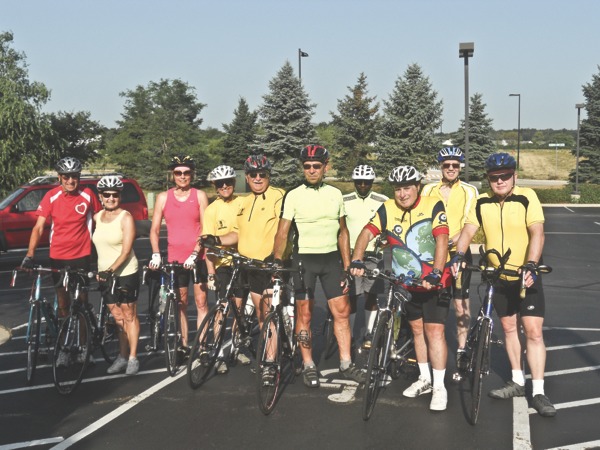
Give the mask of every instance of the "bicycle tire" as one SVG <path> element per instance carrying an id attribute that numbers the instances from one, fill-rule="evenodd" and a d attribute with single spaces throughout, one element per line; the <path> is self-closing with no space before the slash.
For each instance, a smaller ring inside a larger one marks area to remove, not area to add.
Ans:
<path id="1" fill-rule="evenodd" d="M 486 373 L 486 362 L 488 357 L 491 327 L 489 320 L 484 317 L 479 325 L 478 330 L 473 347 L 471 361 L 470 381 L 471 385 L 471 414 L 470 419 L 472 425 L 476 425 L 478 418 L 483 382 L 483 378 Z"/>
<path id="2" fill-rule="evenodd" d="M 333 317 L 330 311 L 328 309 L 328 314 L 323 327 L 323 334 L 325 338 L 325 343 L 324 356 L 323 354 L 325 360 L 329 359 L 335 352 L 337 348 L 337 340 L 335 336 L 334 329 L 334 324 Z"/>
<path id="3" fill-rule="evenodd" d="M 203 320 L 195 336 L 187 365 L 187 375 L 189 384 L 192 389 L 196 389 L 202 385 L 207 379 L 214 367 L 221 350 L 222 345 L 227 323 L 223 304 L 218 303 L 211 310 Z"/>
<path id="4" fill-rule="evenodd" d="M 181 333 L 179 323 L 177 299 L 174 294 L 169 294 L 167 297 L 164 314 L 164 334 L 163 332 L 165 355 L 165 359 L 167 370 L 170 376 L 175 376 L 179 366 L 179 362 L 177 356 L 177 351 L 181 338 Z"/>
<path id="5" fill-rule="evenodd" d="M 32 304 L 30 312 L 27 339 L 27 362 L 26 375 L 27 385 L 32 385 L 36 369 L 40 341 L 41 319 L 40 304 L 36 302 Z"/>
<path id="6" fill-rule="evenodd" d="M 53 363 L 53 375 L 55 387 L 60 394 L 67 395 L 73 392 L 81 382 L 90 357 L 91 337 L 90 325 L 87 316 L 81 311 L 77 311 L 65 319 L 62 325 L 55 343 Z M 60 354 L 64 355 L 64 364 L 59 360 Z"/>
<path id="7" fill-rule="evenodd" d="M 369 353 L 367 367 L 365 386 L 365 393 L 363 399 L 363 420 L 369 420 L 374 409 L 380 390 L 384 387 L 387 382 L 387 376 L 389 369 L 389 364 L 390 360 L 388 356 L 391 339 L 392 330 L 389 325 L 391 314 L 389 311 L 381 311 L 379 314 L 378 322 Z"/>
<path id="8" fill-rule="evenodd" d="M 108 306 L 104 303 L 100 319 L 99 330 L 98 329 L 100 342 L 99 343 L 102 355 L 107 363 L 112 364 L 119 355 L 120 353 L 120 343 L 119 339 L 120 329 L 110 312 Z"/>
<path id="9" fill-rule="evenodd" d="M 256 360 L 256 379 L 257 397 L 260 410 L 263 414 L 268 415 L 272 412 L 278 399 L 279 389 L 282 381 L 283 363 L 283 344 L 281 335 L 283 327 L 280 317 L 277 311 L 273 311 L 267 315 L 259 336 Z M 274 368 L 274 377 L 273 384 L 263 384 L 262 374 L 263 370 L 268 367 Z M 269 355 L 269 349 L 271 349 L 270 356 Z"/>

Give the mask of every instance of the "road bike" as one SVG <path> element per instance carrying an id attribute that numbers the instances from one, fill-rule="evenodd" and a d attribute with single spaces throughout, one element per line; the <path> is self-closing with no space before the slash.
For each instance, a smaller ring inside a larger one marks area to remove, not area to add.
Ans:
<path id="1" fill-rule="evenodd" d="M 461 289 L 461 270 L 468 270 L 481 272 L 482 286 L 485 286 L 485 292 L 482 300 L 482 304 L 475 322 L 470 328 L 465 348 L 469 360 L 465 374 L 460 374 L 454 379 L 460 381 L 466 377 L 471 393 L 470 421 L 473 426 L 477 423 L 479 412 L 483 381 L 483 377 L 489 374 L 491 365 L 490 354 L 490 344 L 503 345 L 502 341 L 492 339 L 493 321 L 492 317 L 495 286 L 502 275 L 521 278 L 520 297 L 525 299 L 526 291 L 522 267 L 517 270 L 505 268 L 511 252 L 510 248 L 502 255 L 495 249 L 486 250 L 480 245 L 480 260 L 478 266 L 466 264 L 459 268 L 459 272 L 456 276 L 457 283 L 457 289 Z M 546 265 L 541 265 L 536 268 L 538 274 L 551 272 L 552 268 Z M 490 261 L 489 255 L 495 255 L 499 264 L 495 268 Z"/>
<path id="2" fill-rule="evenodd" d="M 105 360 L 109 364 L 114 361 L 119 354 L 119 328 L 109 310 L 102 294 L 97 315 L 91 304 L 83 299 L 83 292 L 88 291 L 88 280 L 96 277 L 97 273 L 68 268 L 61 269 L 63 287 L 68 290 L 71 300 L 68 317 L 62 319 L 54 349 L 53 365 L 52 363 L 54 384 L 60 394 L 66 395 L 71 393 L 78 387 L 91 360 L 91 355 L 99 348 Z M 123 294 L 121 288 L 116 287 L 116 280 L 113 278 L 109 288 L 113 294 L 118 296 Z"/>
<path id="3" fill-rule="evenodd" d="M 374 334 L 368 356 L 362 415 L 364 421 L 369 420 L 381 390 L 385 388 L 392 379 L 397 379 L 410 366 L 414 369 L 416 365 L 416 358 L 414 350 L 414 341 L 411 329 L 406 319 L 404 304 L 411 300 L 411 295 L 403 286 L 419 286 L 422 281 L 409 276 L 403 275 L 396 277 L 387 272 L 377 269 L 365 270 L 365 276 L 374 279 L 381 279 L 389 283 L 384 304 L 380 305 L 374 327 Z"/>
<path id="4" fill-rule="evenodd" d="M 234 296 L 235 287 L 240 275 L 241 270 L 262 267 L 265 263 L 259 260 L 245 257 L 235 252 L 203 243 L 203 247 L 207 249 L 208 253 L 220 258 L 230 257 L 232 261 L 233 271 L 229 280 L 223 297 L 217 292 L 218 297 L 215 305 L 203 320 L 195 336 L 187 366 L 188 381 L 191 388 L 196 389 L 208 379 L 218 359 L 226 359 L 223 353 L 227 343 L 231 343 L 230 361 L 234 361 L 236 353 L 247 348 L 254 356 L 255 352 L 252 343 L 252 335 L 256 328 L 257 323 L 253 308 L 246 308 L 247 295 L 239 306 Z"/>
<path id="5" fill-rule="evenodd" d="M 45 297 L 42 297 L 42 275 L 45 273 L 60 272 L 58 269 L 47 268 L 37 265 L 30 270 L 18 267 L 13 270 L 10 287 L 15 287 L 17 275 L 19 271 L 28 272 L 32 272 L 34 275 L 30 296 L 28 301 L 30 306 L 27 329 L 25 339 L 27 347 L 27 356 L 26 379 L 28 385 L 33 384 L 37 364 L 38 356 L 42 353 L 48 355 L 53 348 L 54 342 L 58 334 L 58 321 L 56 315 L 58 302 L 56 296 L 52 305 Z M 41 350 L 39 345 L 43 345 L 45 349 Z M 45 327 L 42 329 L 42 322 L 45 322 Z"/>

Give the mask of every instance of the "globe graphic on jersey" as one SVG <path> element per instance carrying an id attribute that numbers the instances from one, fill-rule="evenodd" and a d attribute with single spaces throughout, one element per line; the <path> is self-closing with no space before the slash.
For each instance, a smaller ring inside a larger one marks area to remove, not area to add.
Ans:
<path id="1" fill-rule="evenodd" d="M 407 248 L 396 247 L 392 249 L 392 270 L 395 276 L 406 275 L 409 271 L 413 271 L 415 277 L 419 278 L 422 273 L 422 268 L 421 263 L 417 257 L 411 252 Z"/>
<path id="2" fill-rule="evenodd" d="M 407 247 L 413 250 L 418 256 L 421 261 L 426 262 L 433 261 L 435 252 L 435 241 L 432 235 L 432 230 L 431 221 L 427 220 L 418 223 L 412 226 L 410 230 L 408 231 L 405 239 Z"/>

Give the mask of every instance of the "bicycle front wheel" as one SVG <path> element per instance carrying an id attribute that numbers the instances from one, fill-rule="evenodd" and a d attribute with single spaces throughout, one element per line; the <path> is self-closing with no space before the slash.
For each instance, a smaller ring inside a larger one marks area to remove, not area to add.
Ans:
<path id="1" fill-rule="evenodd" d="M 99 327 L 100 339 L 99 343 L 103 357 L 107 363 L 112 364 L 119 355 L 120 353 L 120 344 L 119 340 L 120 328 L 115 321 L 114 317 L 111 315 L 108 307 L 104 304 L 101 315 Z"/>
<path id="2" fill-rule="evenodd" d="M 86 316 L 82 311 L 78 311 L 66 318 L 61 327 L 55 345 L 53 363 L 53 374 L 55 386 L 60 394 L 67 395 L 74 391 L 80 383 L 89 360 L 91 341 L 91 330 Z"/>
<path id="3" fill-rule="evenodd" d="M 479 325 L 478 329 L 472 349 L 471 361 L 469 374 L 471 387 L 471 424 L 476 425 L 478 417 L 483 382 L 483 378 L 486 373 L 486 362 L 489 356 L 489 347 L 491 328 L 489 319 L 484 318 Z"/>
<path id="4" fill-rule="evenodd" d="M 204 383 L 210 374 L 220 354 L 227 323 L 227 316 L 223 305 L 219 303 L 211 310 L 203 320 L 196 334 L 187 365 L 187 372 L 189 385 L 192 389 L 196 389 Z"/>
<path id="5" fill-rule="evenodd" d="M 179 313 L 176 295 L 170 294 L 167 298 L 164 315 L 164 345 L 167 370 L 170 376 L 175 376 L 179 365 L 177 358 L 177 350 L 181 340 L 181 334 L 179 320 Z"/>
<path id="6" fill-rule="evenodd" d="M 392 361 L 391 370 L 391 375 L 393 379 L 397 379 L 403 374 L 408 378 L 418 373 L 418 369 L 414 347 L 414 338 L 408 321 L 404 315 L 396 318 L 396 322 L 400 322 L 399 326 L 398 335 L 396 340 L 395 351 L 396 352 Z"/>
<path id="7" fill-rule="evenodd" d="M 266 415 L 270 414 L 274 408 L 278 397 L 278 394 L 281 383 L 283 359 L 282 354 L 282 342 L 281 333 L 283 333 L 281 320 L 276 310 L 267 315 L 262 327 L 259 337 L 256 359 L 257 393 L 258 402 L 260 410 Z"/>
<path id="8" fill-rule="evenodd" d="M 26 371 L 27 385 L 32 385 L 37 363 L 38 352 L 39 350 L 40 339 L 41 319 L 40 306 L 37 302 L 32 304 L 30 311 L 27 339 L 27 369 Z"/>
<path id="9" fill-rule="evenodd" d="M 392 333 L 392 328 L 390 327 L 391 315 L 390 311 L 381 311 L 378 318 L 378 322 L 369 352 L 365 385 L 365 394 L 363 400 L 363 420 L 368 421 L 372 413 L 380 390 L 390 383 L 391 377 L 387 375 L 390 361 L 389 355 Z"/>

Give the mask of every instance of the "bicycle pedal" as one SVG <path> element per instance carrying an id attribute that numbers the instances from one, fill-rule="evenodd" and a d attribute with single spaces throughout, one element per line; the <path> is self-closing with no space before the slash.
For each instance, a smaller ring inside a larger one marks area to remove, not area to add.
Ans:
<path id="1" fill-rule="evenodd" d="M 495 339 L 491 340 L 491 343 L 495 345 L 502 346 L 504 345 L 504 341 L 500 339 Z"/>

